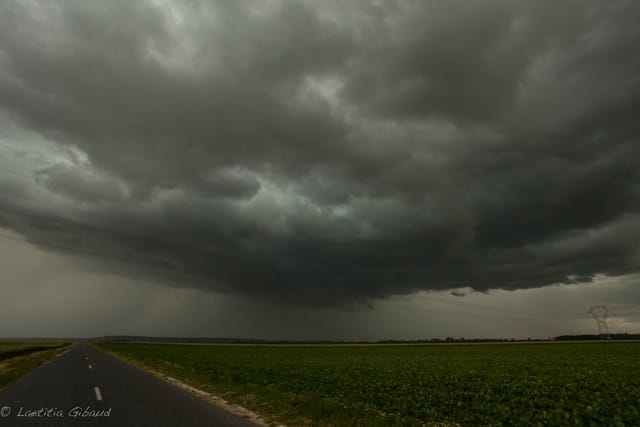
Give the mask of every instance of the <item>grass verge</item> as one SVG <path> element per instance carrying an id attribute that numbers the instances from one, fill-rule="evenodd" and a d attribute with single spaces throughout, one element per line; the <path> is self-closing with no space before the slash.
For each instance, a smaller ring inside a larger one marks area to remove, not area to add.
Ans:
<path id="1" fill-rule="evenodd" d="M 33 350 L 25 353 L 21 353 L 12 357 L 0 361 L 0 388 L 3 388 L 7 385 L 13 382 L 24 375 L 40 366 L 45 362 L 51 359 L 68 348 L 71 344 L 63 344 L 55 346 L 44 346 L 36 348 Z"/>
<path id="2" fill-rule="evenodd" d="M 169 364 L 161 360 L 139 357 L 115 349 L 108 344 L 96 343 L 95 346 L 108 353 L 162 379 L 167 376 L 174 378 L 190 386 L 211 394 L 231 404 L 245 408 L 255 413 L 264 421 L 263 425 L 276 426 L 316 426 L 320 427 L 337 426 L 398 427 L 402 426 L 455 427 L 456 423 L 426 423 L 414 418 L 391 413 L 384 413 L 374 407 L 355 403 L 346 404 L 316 393 L 295 393 L 260 384 L 228 382 L 213 382 L 210 376 L 199 374 L 185 365 Z M 228 410 L 224 405 L 217 405 Z"/>
<path id="3" fill-rule="evenodd" d="M 505 345 L 379 346 L 305 346 L 190 345 L 155 343 L 113 343 L 100 343 L 99 347 L 112 351 L 144 368 L 149 368 L 256 412 L 269 422 L 293 425 L 336 426 L 439 425 L 552 425 L 556 426 L 597 425 L 617 426 L 636 425 L 640 415 L 640 376 L 637 372 L 637 362 L 640 357 L 640 345 L 635 342 L 606 342 L 535 345 Z"/>

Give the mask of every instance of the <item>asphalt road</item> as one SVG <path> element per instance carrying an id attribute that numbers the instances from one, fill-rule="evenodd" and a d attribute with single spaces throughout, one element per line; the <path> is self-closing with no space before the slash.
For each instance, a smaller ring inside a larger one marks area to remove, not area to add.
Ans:
<path id="1" fill-rule="evenodd" d="M 233 415 L 206 402 L 180 389 L 170 385 L 114 357 L 86 344 L 77 344 L 68 351 L 21 378 L 0 391 L 0 426 L 151 426 L 155 427 L 254 426 L 251 422 Z"/>

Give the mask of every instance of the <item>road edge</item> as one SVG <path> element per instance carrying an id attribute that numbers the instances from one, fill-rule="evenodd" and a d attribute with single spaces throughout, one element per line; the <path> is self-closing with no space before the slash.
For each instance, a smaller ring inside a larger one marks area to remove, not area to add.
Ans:
<path id="1" fill-rule="evenodd" d="M 67 344 L 46 349 L 41 349 L 25 354 L 14 356 L 0 361 L 0 374 L 5 373 L 4 369 L 9 367 L 8 371 L 21 368 L 24 362 L 42 355 L 51 351 L 51 355 L 39 363 L 29 367 L 19 375 L 13 378 L 8 382 L 0 381 L 0 392 L 4 389 L 25 376 L 49 363 L 56 358 L 67 352 L 67 351 L 76 344 L 73 342 Z"/>
<path id="2" fill-rule="evenodd" d="M 176 378 L 170 376 L 161 371 L 154 369 L 143 364 L 138 361 L 127 358 L 119 354 L 89 344 L 95 349 L 101 351 L 110 355 L 167 383 L 186 391 L 195 396 L 215 406 L 232 414 L 252 422 L 259 426 L 266 427 L 274 426 L 277 427 L 287 427 L 286 425 L 280 424 L 276 424 L 267 421 L 260 415 L 242 406 L 232 403 L 221 397 L 206 391 L 190 385 Z"/>

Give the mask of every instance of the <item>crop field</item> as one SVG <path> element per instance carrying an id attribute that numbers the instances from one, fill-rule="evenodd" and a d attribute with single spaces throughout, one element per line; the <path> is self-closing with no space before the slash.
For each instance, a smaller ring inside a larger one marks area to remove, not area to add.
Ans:
<path id="1" fill-rule="evenodd" d="M 0 388 L 1 388 L 14 381 L 30 371 L 36 368 L 59 352 L 63 351 L 71 344 L 63 342 L 0 342 Z"/>
<path id="2" fill-rule="evenodd" d="M 55 342 L 0 342 L 0 361 L 14 357 L 24 355 L 43 350 L 47 350 L 63 346 L 65 343 Z"/>
<path id="3" fill-rule="evenodd" d="M 406 345 L 320 346 L 144 344 L 124 343 L 105 343 L 98 346 L 137 363 L 158 370 L 239 403 L 262 414 L 271 415 L 270 420 L 292 425 L 453 425 L 590 426 L 594 425 L 611 426 L 640 425 L 640 342 L 609 342 L 470 345 Z"/>
<path id="4" fill-rule="evenodd" d="M 27 343 L 0 342 L 0 359 L 11 357 L 10 355 L 15 354 L 13 353 L 26 350 L 35 346 L 35 344 Z"/>

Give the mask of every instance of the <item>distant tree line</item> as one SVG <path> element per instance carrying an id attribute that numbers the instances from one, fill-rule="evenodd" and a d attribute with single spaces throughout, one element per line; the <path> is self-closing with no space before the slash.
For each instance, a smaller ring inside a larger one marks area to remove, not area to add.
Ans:
<path id="1" fill-rule="evenodd" d="M 386 340 L 376 341 L 376 343 L 382 344 L 405 343 L 413 343 L 417 344 L 424 343 L 482 343 L 505 342 L 513 342 L 536 341 L 547 341 L 552 338 L 541 339 L 535 338 L 537 339 L 528 338 L 524 339 L 508 338 L 475 338 L 453 337 L 447 337 L 445 338 L 436 338 L 417 340 Z"/>
<path id="2" fill-rule="evenodd" d="M 636 340 L 640 339 L 640 334 L 618 333 L 612 333 L 610 334 L 601 334 L 603 335 L 595 334 L 571 335 L 562 335 L 554 338 L 554 340 L 561 341 L 571 341 L 594 340 L 610 339 L 613 340 Z"/>
<path id="3" fill-rule="evenodd" d="M 271 340 L 216 337 L 160 337 L 138 336 L 105 336 L 92 339 L 94 341 L 148 342 L 220 343 L 237 344 L 415 344 L 438 343 L 490 343 L 513 342 L 560 341 L 583 341 L 609 339 L 614 340 L 640 340 L 640 334 L 615 333 L 606 335 L 589 334 L 575 335 L 563 335 L 555 337 L 518 339 L 514 338 L 474 338 L 452 337 L 410 340 L 395 340 L 361 341 L 304 340 Z"/>

